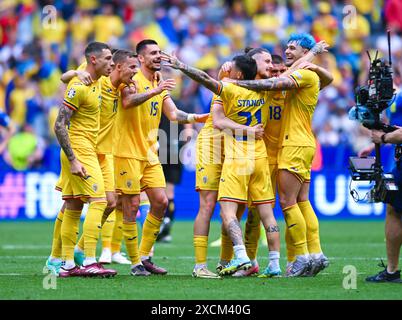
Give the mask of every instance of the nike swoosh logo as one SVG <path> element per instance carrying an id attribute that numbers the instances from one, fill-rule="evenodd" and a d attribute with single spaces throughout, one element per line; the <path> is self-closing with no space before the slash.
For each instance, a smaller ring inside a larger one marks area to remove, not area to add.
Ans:
<path id="1" fill-rule="evenodd" d="M 124 171 L 119 174 L 122 176 L 128 172 Z"/>
<path id="2" fill-rule="evenodd" d="M 293 224 L 289 226 L 288 225 L 288 229 L 292 228 L 293 227 L 297 225 L 295 224 L 297 223 Z"/>
<path id="3" fill-rule="evenodd" d="M 135 237 L 129 238 L 126 239 L 128 240 L 134 240 L 138 237 L 136 235 Z"/>
<path id="4" fill-rule="evenodd" d="M 85 177 L 84 176 L 84 180 L 86 180 L 90 178 L 91 177 L 93 176 L 89 175 Z"/>

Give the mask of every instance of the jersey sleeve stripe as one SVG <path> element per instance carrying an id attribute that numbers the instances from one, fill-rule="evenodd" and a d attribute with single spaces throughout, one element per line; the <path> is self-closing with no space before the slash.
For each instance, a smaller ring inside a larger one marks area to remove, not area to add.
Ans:
<path id="1" fill-rule="evenodd" d="M 300 87 L 296 79 L 293 75 L 289 75 L 289 78 L 295 83 L 298 88 Z"/>
<path id="2" fill-rule="evenodd" d="M 69 108 L 75 111 L 79 110 L 78 109 L 76 106 L 65 100 L 63 100 L 63 104 Z"/>
<path id="3" fill-rule="evenodd" d="M 223 85 L 221 81 L 219 81 L 218 84 L 218 90 L 217 95 L 221 95 L 223 89 Z"/>

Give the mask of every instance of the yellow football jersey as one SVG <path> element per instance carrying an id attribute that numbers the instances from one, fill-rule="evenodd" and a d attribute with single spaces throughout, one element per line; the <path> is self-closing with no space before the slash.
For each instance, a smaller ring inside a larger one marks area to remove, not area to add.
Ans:
<path id="1" fill-rule="evenodd" d="M 269 162 L 269 164 L 277 164 L 277 159 L 278 151 L 281 145 L 280 140 L 281 128 L 283 121 L 283 116 L 285 101 L 286 91 L 276 91 L 272 93 L 270 101 L 269 99 L 268 116 L 267 125 L 265 126 L 264 139 L 266 146 Z"/>
<path id="2" fill-rule="evenodd" d="M 114 125 L 115 117 L 117 113 L 118 105 L 121 101 L 121 96 L 119 88 L 115 88 L 112 84 L 110 78 L 111 77 L 102 76 L 99 80 L 101 88 L 101 96 L 102 98 L 101 107 L 100 124 L 97 142 L 97 153 L 102 154 L 112 154 L 113 139 L 114 129 L 113 131 Z M 85 70 L 88 63 L 84 62 L 76 69 L 79 70 Z"/>
<path id="3" fill-rule="evenodd" d="M 230 83 L 224 83 L 220 93 L 221 100 L 217 99 L 215 103 L 222 103 L 226 117 L 240 124 L 250 126 L 254 126 L 258 124 L 266 125 L 268 116 L 268 111 L 270 92 L 256 92 L 235 85 Z M 250 159 L 255 159 L 267 157 L 266 147 L 263 139 L 258 140 L 252 139 L 248 140 L 247 136 L 241 136 L 224 131 L 224 136 L 225 158 Z"/>
<path id="4" fill-rule="evenodd" d="M 96 81 L 89 86 L 84 85 L 76 76 L 69 83 L 66 90 L 63 102 L 64 105 L 75 111 L 71 117 L 68 127 L 69 136 L 72 148 L 80 148 L 96 150 L 96 145 L 99 128 L 99 123 L 101 96 L 100 81 Z"/>
<path id="5" fill-rule="evenodd" d="M 114 155 L 119 157 L 134 158 L 140 160 L 154 162 L 159 162 L 157 152 L 157 143 L 158 131 L 162 110 L 162 106 L 165 99 L 169 98 L 169 94 L 166 90 L 161 93 L 151 98 L 138 106 L 125 109 L 119 104 L 115 125 L 115 132 Z M 157 86 L 157 81 L 150 82 L 140 70 L 134 77 L 138 84 L 137 93 L 143 93 Z"/>
<path id="6" fill-rule="evenodd" d="M 100 126 L 97 143 L 97 153 L 104 154 L 112 154 L 114 127 L 114 125 L 118 107 L 119 104 L 121 104 L 120 92 L 119 88 L 115 88 L 111 82 L 110 77 L 101 77 L 100 81 L 101 83 L 101 91 L 102 101 L 101 105 Z"/>
<path id="7" fill-rule="evenodd" d="M 318 96 L 320 85 L 319 77 L 315 72 L 303 69 L 300 69 L 293 72 L 290 77 L 296 84 L 298 89 L 287 91 L 285 100 L 284 121 L 281 131 L 281 136 L 282 146 L 306 146 L 315 147 L 316 145 L 314 136 L 312 131 L 311 124 L 314 111 L 318 100 Z"/>
<path id="8" fill-rule="evenodd" d="M 208 164 L 222 164 L 223 162 L 224 151 L 223 148 L 223 132 L 213 127 L 212 107 L 216 100 L 221 101 L 220 97 L 215 94 L 211 102 L 210 111 L 209 115 L 206 121 L 204 127 L 200 131 L 197 137 L 197 163 Z"/>

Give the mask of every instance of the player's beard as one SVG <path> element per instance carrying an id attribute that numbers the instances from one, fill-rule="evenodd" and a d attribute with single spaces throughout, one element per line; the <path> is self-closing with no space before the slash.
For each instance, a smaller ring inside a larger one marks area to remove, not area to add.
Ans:
<path id="1" fill-rule="evenodd" d="M 152 61 L 149 65 L 148 68 L 153 71 L 155 71 L 153 72 L 159 71 L 161 70 L 161 66 L 160 64 L 161 62 L 156 62 Z M 159 65 L 160 66 L 155 65 L 158 63 Z"/>

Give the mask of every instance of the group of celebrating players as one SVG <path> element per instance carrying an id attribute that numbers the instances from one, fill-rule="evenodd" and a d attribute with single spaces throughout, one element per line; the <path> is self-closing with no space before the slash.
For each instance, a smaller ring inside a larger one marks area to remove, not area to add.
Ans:
<path id="1" fill-rule="evenodd" d="M 182 123 L 206 122 L 197 138 L 196 189 L 199 193 L 200 205 L 194 224 L 195 265 L 192 276 L 202 278 L 220 278 L 225 275 L 246 276 L 258 274 L 257 251 L 262 221 L 268 242 L 268 265 L 259 277 L 281 277 L 279 229 L 272 211 L 277 190 L 286 224 L 287 277 L 314 276 L 330 264 L 321 249 L 318 220 L 308 199 L 311 168 L 316 146 L 311 127 L 311 122 L 320 89 L 332 82 L 332 76 L 328 71 L 312 63 L 313 57 L 326 51 L 326 42 L 317 43 L 309 33 L 290 36 L 285 53 L 286 61 L 263 48 L 249 48 L 222 66 L 217 80 L 202 71 L 184 64 L 177 57 L 162 52 L 154 40 L 146 39 L 137 44 L 135 53 L 125 50 L 112 50 L 104 43 L 92 42 L 85 49 L 86 62 L 76 70 L 65 73 L 62 78 L 68 85 L 55 125 L 55 132 L 61 147 L 61 173 L 56 188 L 61 191 L 64 202 L 55 222 L 51 255 L 46 262 L 47 269 L 60 277 L 85 276 L 109 277 L 118 274 L 115 270 L 105 268 L 101 262 L 111 262 L 110 256 L 96 261 L 96 248 L 100 232 L 106 221 L 115 220 L 112 245 L 114 262 L 131 263 L 131 274 L 135 276 L 148 276 L 152 274 L 166 274 L 167 270 L 151 262 L 152 249 L 158 235 L 168 203 L 163 172 L 158 156 L 158 130 L 162 112 L 171 121 Z M 173 79 L 164 80 L 160 72 L 163 61 L 166 67 L 176 68 L 214 93 L 209 114 L 190 114 L 178 109 L 168 93 L 176 86 Z M 214 273 L 207 268 L 207 252 L 210 221 L 217 201 L 220 203 L 222 223 L 220 260 Z M 137 215 L 140 205 L 140 194 L 144 191 L 149 199 L 150 207 L 142 227 L 141 241 L 138 246 Z M 84 221 L 82 235 L 77 244 L 80 218 L 84 203 L 88 203 L 88 210 Z M 248 211 L 244 241 L 240 221 L 247 205 Z M 120 244 L 124 238 L 129 261 L 120 254 Z"/>

